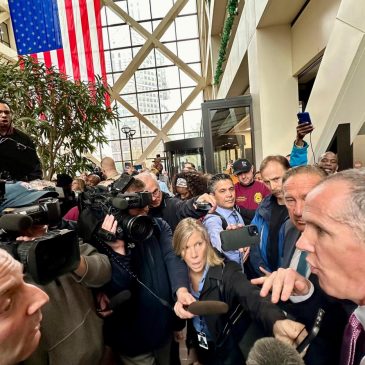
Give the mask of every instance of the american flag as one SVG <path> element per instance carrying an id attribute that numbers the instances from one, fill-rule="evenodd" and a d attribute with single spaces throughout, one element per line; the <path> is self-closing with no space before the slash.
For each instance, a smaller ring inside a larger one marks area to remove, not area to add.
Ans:
<path id="1" fill-rule="evenodd" d="M 29 54 L 49 67 L 54 66 L 62 73 L 76 80 L 95 82 L 95 74 L 106 80 L 106 73 L 100 10 L 100 0 L 9 0 L 9 6 L 18 50 L 18 54 Z"/>

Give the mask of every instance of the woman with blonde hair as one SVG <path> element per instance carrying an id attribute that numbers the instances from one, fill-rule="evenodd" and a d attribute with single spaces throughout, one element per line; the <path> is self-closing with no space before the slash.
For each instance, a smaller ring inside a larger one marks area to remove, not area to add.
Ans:
<path id="1" fill-rule="evenodd" d="M 245 364 L 245 359 L 240 349 L 239 344 L 252 320 L 256 321 L 258 325 L 262 327 L 267 336 L 273 334 L 278 338 L 293 344 L 298 335 L 305 327 L 301 324 L 287 319 L 282 311 L 275 305 L 265 298 L 260 297 L 259 288 L 253 286 L 243 273 L 240 265 L 235 262 L 223 260 L 214 249 L 210 243 L 208 233 L 200 221 L 192 218 L 186 218 L 179 223 L 175 230 L 173 238 L 173 244 L 176 254 L 182 258 L 188 267 L 191 294 L 199 301 L 214 300 L 227 302 L 229 308 L 228 313 L 203 316 L 186 315 L 186 309 L 180 303 L 176 303 L 174 308 L 177 315 L 182 318 L 189 319 L 187 332 L 188 346 L 195 349 L 200 363 L 212 365 L 232 365 Z"/>

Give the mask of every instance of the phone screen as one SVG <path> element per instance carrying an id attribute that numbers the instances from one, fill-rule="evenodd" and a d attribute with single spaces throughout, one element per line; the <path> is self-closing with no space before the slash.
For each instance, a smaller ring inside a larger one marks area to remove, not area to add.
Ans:
<path id="1" fill-rule="evenodd" d="M 311 120 L 310 115 L 308 112 L 301 112 L 303 113 L 298 113 L 297 115 L 298 119 L 298 123 L 300 124 L 304 123 L 308 123 L 311 124 Z"/>

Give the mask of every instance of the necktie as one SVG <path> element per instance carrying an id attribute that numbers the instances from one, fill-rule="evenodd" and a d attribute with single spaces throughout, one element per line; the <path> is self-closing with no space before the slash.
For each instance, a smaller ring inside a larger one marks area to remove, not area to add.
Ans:
<path id="1" fill-rule="evenodd" d="M 302 251 L 300 255 L 298 264 L 297 268 L 297 272 L 301 275 L 305 277 L 306 277 L 307 267 L 306 256 L 307 258 L 307 253 L 306 251 Z"/>
<path id="2" fill-rule="evenodd" d="M 240 223 L 240 221 L 237 213 L 234 209 L 231 214 L 234 219 L 236 224 Z"/>
<path id="3" fill-rule="evenodd" d="M 356 343 L 362 331 L 364 330 L 360 322 L 357 318 L 353 312 L 349 319 L 348 323 L 345 328 L 342 344 L 341 353 L 341 358 L 340 365 L 353 365 L 354 363 L 355 351 L 356 347 Z"/>

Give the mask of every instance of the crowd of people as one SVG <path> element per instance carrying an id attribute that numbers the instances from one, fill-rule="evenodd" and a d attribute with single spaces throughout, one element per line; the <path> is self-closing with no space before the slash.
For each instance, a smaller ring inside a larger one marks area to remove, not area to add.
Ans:
<path id="1" fill-rule="evenodd" d="M 20 263 L 13 244 L 6 245 L 1 236 L 13 230 L 14 243 L 29 245 L 55 228 L 45 224 L 3 228 L 0 238 L 0 365 L 19 364 L 102 364 L 152 365 L 197 364 L 215 365 L 256 364 L 359 365 L 365 362 L 365 286 L 363 278 L 365 254 L 365 170 L 358 161 L 353 169 L 338 172 L 338 160 L 335 152 L 327 151 L 320 157 L 316 166 L 308 165 L 306 135 L 314 130 L 310 123 L 298 125 L 291 153 L 287 156 L 273 155 L 265 157 L 258 168 L 246 158 L 238 158 L 227 166 L 225 171 L 212 175 L 199 172 L 188 160 L 174 176 L 166 175 L 161 157 L 156 157 L 151 166 L 137 171 L 130 165 L 119 172 L 112 157 L 102 158 L 99 171 L 73 177 L 60 173 L 55 184 L 41 182 L 40 164 L 33 142 L 13 126 L 10 107 L 6 101 L 0 99 L 0 161 L 4 179 L 17 180 L 5 184 L 4 196 L 0 200 L 0 211 L 36 204 L 39 199 L 58 196 L 62 218 L 56 228 L 78 229 L 80 257 L 72 271 L 41 284 Z M 222 240 L 222 231 L 243 231 L 256 226 L 257 243 L 251 245 L 244 240 L 233 249 L 225 250 Z M 189 356 L 181 358 L 176 342 L 184 342 Z M 295 347 L 310 338 L 299 357 Z M 12 161 L 15 155 L 24 160 L 22 164 Z M 319 309 L 325 311 L 318 325 Z"/>

